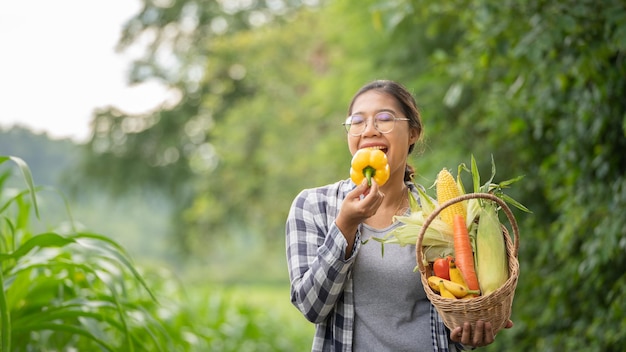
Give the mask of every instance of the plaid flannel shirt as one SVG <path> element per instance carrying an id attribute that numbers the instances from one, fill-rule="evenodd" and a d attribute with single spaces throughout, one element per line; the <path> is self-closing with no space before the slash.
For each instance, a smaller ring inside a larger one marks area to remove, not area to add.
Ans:
<path id="1" fill-rule="evenodd" d="M 308 320 L 316 324 L 316 329 L 312 348 L 313 352 L 343 352 L 352 351 L 352 345 L 354 314 L 352 267 L 361 244 L 359 240 L 360 229 L 349 259 L 345 259 L 347 242 L 335 223 L 342 202 L 348 192 L 356 187 L 350 180 L 343 180 L 333 184 L 316 188 L 303 190 L 293 201 L 286 223 L 286 247 L 288 266 L 291 284 L 291 301 Z M 464 348 L 461 344 L 449 344 L 449 332 L 432 304 L 430 309 L 433 352 L 446 352 Z M 415 184 L 411 183 L 406 184 L 419 200 Z"/>

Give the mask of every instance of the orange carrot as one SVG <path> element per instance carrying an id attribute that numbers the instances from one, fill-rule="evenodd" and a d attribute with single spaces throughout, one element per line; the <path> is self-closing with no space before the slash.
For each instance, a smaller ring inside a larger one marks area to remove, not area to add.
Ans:
<path id="1" fill-rule="evenodd" d="M 479 285 L 474 265 L 473 253 L 468 232 L 465 224 L 465 220 L 463 216 L 458 214 L 454 214 L 453 231 L 453 243 L 455 255 L 455 261 L 456 265 L 462 273 L 469 290 L 480 290 Z"/>

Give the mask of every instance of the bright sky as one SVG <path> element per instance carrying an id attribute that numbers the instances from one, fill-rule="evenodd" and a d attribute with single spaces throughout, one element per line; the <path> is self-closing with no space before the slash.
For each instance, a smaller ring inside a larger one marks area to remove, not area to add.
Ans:
<path id="1" fill-rule="evenodd" d="M 45 131 L 53 138 L 71 138 L 77 141 L 85 141 L 89 136 L 89 124 L 94 109 L 112 104 L 130 113 L 139 113 L 154 107 L 166 98 L 164 90 L 155 83 L 130 88 L 126 83 L 126 73 L 130 65 L 129 55 L 115 53 L 114 48 L 119 38 L 124 22 L 140 10 L 139 0 L 14 0 L 4 2 L 0 11 L 0 115 L 0 128 L 4 129 L 15 124 L 25 126 L 37 132 Z"/>

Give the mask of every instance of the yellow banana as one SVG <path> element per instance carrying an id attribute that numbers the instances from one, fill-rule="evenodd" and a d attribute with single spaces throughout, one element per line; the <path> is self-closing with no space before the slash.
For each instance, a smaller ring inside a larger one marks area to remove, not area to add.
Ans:
<path id="1" fill-rule="evenodd" d="M 456 265 L 454 259 L 452 259 L 449 263 L 449 269 L 450 281 L 457 283 L 463 286 L 467 287 L 467 285 L 463 276 L 460 270 Z"/>
<path id="2" fill-rule="evenodd" d="M 428 284 L 433 291 L 439 293 L 439 280 L 442 278 L 435 276 L 432 276 L 428 277 Z"/>
<path id="3" fill-rule="evenodd" d="M 480 291 L 476 290 L 470 290 L 466 287 L 457 283 L 435 276 L 430 276 L 428 279 L 428 283 L 433 291 L 438 292 L 443 296 L 440 286 L 441 287 L 440 283 L 443 285 L 447 292 L 448 292 L 455 296 L 455 298 L 463 298 L 468 295 L 478 295 Z"/>
<path id="4" fill-rule="evenodd" d="M 467 290 L 468 290 L 469 294 L 467 298 L 474 297 L 480 295 L 480 291 L 476 290 L 469 290 L 461 271 L 460 270 L 456 265 L 454 261 L 454 259 L 452 259 L 449 264 L 449 269 L 450 281 L 451 281 L 458 284 L 462 286 Z"/>
<path id="5" fill-rule="evenodd" d="M 438 283 L 440 295 L 445 298 L 455 299 L 457 298 L 454 294 L 447 290 L 445 285 L 443 281 L 444 281 L 444 279 L 440 279 L 439 283 Z"/>

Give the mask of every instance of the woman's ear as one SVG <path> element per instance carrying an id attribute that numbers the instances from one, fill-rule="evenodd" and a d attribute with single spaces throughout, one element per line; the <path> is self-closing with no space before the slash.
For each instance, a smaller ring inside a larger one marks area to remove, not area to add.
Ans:
<path id="1" fill-rule="evenodd" d="M 410 128 L 409 133 L 409 145 L 415 144 L 419 139 L 420 137 L 420 133 L 419 129 L 415 128 Z"/>

